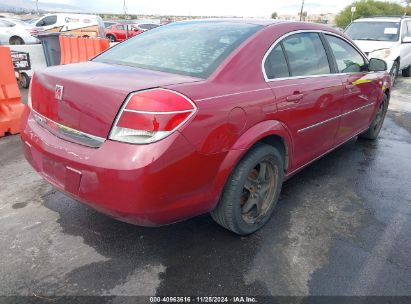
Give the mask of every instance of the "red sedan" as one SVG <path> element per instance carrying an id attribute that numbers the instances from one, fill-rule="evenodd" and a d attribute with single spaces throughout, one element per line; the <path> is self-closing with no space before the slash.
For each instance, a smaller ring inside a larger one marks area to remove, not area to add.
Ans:
<path id="1" fill-rule="evenodd" d="M 143 30 L 141 30 L 129 24 L 118 23 L 113 25 L 112 25 L 105 29 L 106 37 L 108 39 L 112 42 L 119 42 L 123 41 L 128 38 L 130 38 L 143 32 Z M 127 33 L 127 29 L 128 27 L 128 31 Z"/>
<path id="2" fill-rule="evenodd" d="M 387 110 L 390 94 L 390 81 L 384 60 L 369 59 L 342 33 L 329 27 L 309 23 L 226 19 L 175 23 L 146 32 L 110 49 L 89 62 L 48 68 L 36 73 L 32 80 L 31 95 L 21 136 L 26 159 L 46 180 L 68 195 L 112 217 L 138 225 L 155 226 L 176 222 L 208 212 L 222 226 L 240 235 L 250 234 L 263 226 L 269 219 L 277 203 L 283 181 L 315 160 L 356 136 L 367 139 L 377 139 Z"/>

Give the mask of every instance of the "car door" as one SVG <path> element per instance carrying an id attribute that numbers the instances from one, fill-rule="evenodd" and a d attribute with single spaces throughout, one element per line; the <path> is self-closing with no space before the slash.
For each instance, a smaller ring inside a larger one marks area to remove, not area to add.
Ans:
<path id="1" fill-rule="evenodd" d="M 336 138 L 337 143 L 342 142 L 358 134 L 368 128 L 371 117 L 374 111 L 374 105 L 381 89 L 380 81 L 375 73 L 369 73 L 367 66 L 368 62 L 354 46 L 346 40 L 331 34 L 326 34 L 325 38 L 335 59 L 336 67 L 344 87 L 344 91 L 343 112 L 341 117 L 340 124 Z"/>
<path id="2" fill-rule="evenodd" d="M 10 31 L 10 27 L 8 23 L 4 20 L 0 20 L 0 44 L 7 44 L 9 43 Z"/>
<path id="3" fill-rule="evenodd" d="M 339 124 L 339 116 L 342 110 L 343 89 L 341 81 L 338 75 L 333 74 L 334 68 L 325 48 L 323 39 L 320 33 L 310 31 L 289 35 L 274 45 L 266 57 L 264 64 L 264 69 L 266 73 L 266 79 L 275 96 L 278 110 L 276 114 L 278 119 L 286 125 L 293 138 L 293 167 L 298 168 L 331 149 L 334 144 L 334 140 Z"/>
<path id="4" fill-rule="evenodd" d="M 405 20 L 407 21 L 403 21 L 400 49 L 400 59 L 401 57 L 400 64 L 400 68 L 403 69 L 407 68 L 411 63 L 411 43 L 404 43 L 403 40 L 406 37 L 411 37 L 411 20 Z"/>
<path id="5" fill-rule="evenodd" d="M 116 25 L 115 28 L 115 30 L 117 37 L 118 40 L 124 40 L 126 36 L 126 33 L 124 25 Z"/>

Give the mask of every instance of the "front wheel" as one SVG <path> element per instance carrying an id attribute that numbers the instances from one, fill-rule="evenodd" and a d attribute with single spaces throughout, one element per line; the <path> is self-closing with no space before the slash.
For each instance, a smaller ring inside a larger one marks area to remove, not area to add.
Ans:
<path id="1" fill-rule="evenodd" d="M 283 159 L 278 151 L 270 145 L 262 144 L 256 144 L 245 156 L 238 164 L 228 179 L 217 207 L 211 213 L 212 218 L 220 225 L 233 232 L 240 235 L 248 235 L 260 229 L 269 219 L 277 203 L 281 189 L 284 176 L 284 166 Z"/>
<path id="2" fill-rule="evenodd" d="M 366 131 L 358 137 L 371 140 L 375 140 L 378 136 L 382 127 L 388 108 L 388 96 L 384 93 L 383 99 L 379 107 L 375 117 L 370 126 Z"/>
<path id="3" fill-rule="evenodd" d="M 115 36 L 108 34 L 110 35 L 106 35 L 106 38 L 109 39 L 110 42 L 116 42 L 116 40 Z"/>
<path id="4" fill-rule="evenodd" d="M 410 77 L 411 75 L 411 65 L 408 66 L 408 67 L 402 70 L 402 76 L 405 77 Z"/>
<path id="5" fill-rule="evenodd" d="M 19 84 L 21 87 L 26 89 L 29 88 L 30 82 L 30 78 L 27 74 L 23 72 L 23 73 L 20 74 L 19 80 Z"/>
<path id="6" fill-rule="evenodd" d="M 393 87 L 395 84 L 395 82 L 397 78 L 399 70 L 399 65 L 397 61 L 394 61 L 393 65 L 391 69 L 390 74 L 392 82 Z"/>

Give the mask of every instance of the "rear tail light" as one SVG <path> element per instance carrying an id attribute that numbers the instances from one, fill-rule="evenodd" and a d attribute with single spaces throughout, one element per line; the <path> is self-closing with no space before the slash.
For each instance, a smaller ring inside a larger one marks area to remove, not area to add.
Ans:
<path id="1" fill-rule="evenodd" d="M 194 103 L 186 97 L 174 91 L 163 89 L 153 89 L 130 94 L 120 111 L 115 121 L 109 136 L 109 139 L 128 143 L 141 144 L 151 143 L 163 139 L 172 133 L 180 127 L 195 113 L 197 109 Z"/>
<path id="2" fill-rule="evenodd" d="M 39 30 L 35 29 L 26 29 L 26 32 L 27 30 L 30 34 L 30 35 L 35 37 L 39 34 Z"/>
<path id="3" fill-rule="evenodd" d="M 29 85 L 28 94 L 27 101 L 27 105 L 31 110 L 32 108 L 32 85 L 34 77 L 35 74 L 33 72 L 32 78 Z"/>

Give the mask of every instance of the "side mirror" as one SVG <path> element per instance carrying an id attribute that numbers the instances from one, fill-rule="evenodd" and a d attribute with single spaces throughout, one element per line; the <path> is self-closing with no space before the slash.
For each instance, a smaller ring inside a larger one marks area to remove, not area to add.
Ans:
<path id="1" fill-rule="evenodd" d="M 387 69 L 387 63 L 383 60 L 375 58 L 371 58 L 369 62 L 369 71 L 379 72 L 380 71 L 386 71 Z"/>
<path id="2" fill-rule="evenodd" d="M 411 37 L 409 36 L 407 36 L 403 38 L 402 43 L 411 43 Z"/>

